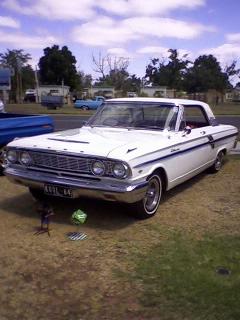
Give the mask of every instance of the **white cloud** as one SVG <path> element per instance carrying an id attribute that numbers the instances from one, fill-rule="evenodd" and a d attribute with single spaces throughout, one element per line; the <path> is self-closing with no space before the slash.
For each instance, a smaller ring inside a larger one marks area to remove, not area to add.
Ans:
<path id="1" fill-rule="evenodd" d="M 227 41 L 232 42 L 239 42 L 240 44 L 240 33 L 229 33 L 231 34 L 227 34 L 226 37 Z"/>
<path id="2" fill-rule="evenodd" d="M 146 17 L 138 17 L 136 18 L 130 18 L 123 21 L 123 25 L 131 30 L 135 33 L 138 33 L 143 35 L 147 35 L 154 36 L 158 38 L 167 37 L 172 37 L 182 39 L 191 39 L 195 38 L 200 35 L 205 31 L 214 31 L 214 28 L 205 26 L 200 24 L 187 22 L 168 18 Z"/>
<path id="3" fill-rule="evenodd" d="M 79 26 L 74 28 L 72 35 L 72 40 L 79 43 L 87 45 L 96 46 L 110 46 L 114 44 L 124 43 L 131 40 L 139 39 L 139 35 L 133 32 L 126 26 L 125 26 L 120 22 L 118 23 L 112 19 L 105 17 L 101 17 L 93 21 L 88 22 Z"/>
<path id="4" fill-rule="evenodd" d="M 122 16 L 153 15 L 165 14 L 173 10 L 180 9 L 192 9 L 205 5 L 205 0 L 187 0 L 189 1 L 175 0 L 162 1 L 156 0 L 102 0 L 98 1 L 90 0 L 73 0 L 69 1 L 61 0 L 40 0 L 36 1 L 18 0 L 5 0 L 1 3 L 7 8 L 23 14 L 41 16 L 52 20 L 57 19 L 72 20 L 70 19 L 81 20 L 85 20 L 97 14 L 97 10 L 101 9 L 102 10 L 109 13 Z"/>
<path id="5" fill-rule="evenodd" d="M 16 20 L 10 17 L 6 16 L 0 16 L 0 27 L 5 27 L 16 28 L 20 28 L 20 24 L 19 21 Z"/>
<path id="6" fill-rule="evenodd" d="M 13 10 L 21 14 L 30 15 L 47 18 L 51 20 L 73 20 L 71 19 L 80 20 L 84 20 L 93 17 L 95 14 L 94 6 L 95 0 L 72 0 L 68 1 L 64 0 L 41 0 L 35 1 L 3 0 L 2 5 L 6 8 Z"/>
<path id="7" fill-rule="evenodd" d="M 52 45 L 57 43 L 61 43 L 61 40 L 56 38 L 55 37 L 50 35 L 46 36 L 31 36 L 20 33 L 7 33 L 0 29 L 0 44 L 7 45 L 15 48 L 30 49 L 36 49 L 41 48 L 41 49 L 47 46 Z"/>
<path id="8" fill-rule="evenodd" d="M 240 44 L 227 43 L 214 48 L 209 48 L 202 50 L 201 50 L 200 54 L 211 54 L 215 56 L 221 63 L 222 64 L 233 61 L 233 60 L 238 58 L 240 55 Z"/>
<path id="9" fill-rule="evenodd" d="M 83 24 L 74 28 L 72 34 L 72 40 L 82 44 L 94 46 L 111 46 L 115 44 L 120 44 L 128 42 L 131 40 L 143 39 L 149 37 L 161 38 L 166 37 L 171 37 L 181 39 L 192 39 L 198 37 L 205 31 L 214 31 L 214 28 L 205 26 L 200 24 L 184 22 L 185 21 L 171 19 L 167 18 L 145 17 L 130 18 L 118 21 L 105 17 L 101 17 L 95 20 Z"/>
<path id="10" fill-rule="evenodd" d="M 168 53 L 169 48 L 158 46 L 146 46 L 148 47 L 144 47 L 137 50 L 137 53 L 144 54 L 160 54 L 166 56 L 164 55 L 169 55 L 169 51 Z"/>
<path id="11" fill-rule="evenodd" d="M 130 54 L 127 51 L 127 50 L 123 48 L 116 47 L 114 48 L 109 48 L 107 51 L 107 53 L 111 55 L 123 57 L 127 57 L 128 56 L 129 58 Z"/>
<path id="12" fill-rule="evenodd" d="M 127 15 L 132 16 L 141 15 L 145 16 L 150 15 L 150 16 L 166 14 L 170 11 L 183 8 L 189 9 L 193 9 L 197 7 L 201 6 L 205 4 L 205 0 L 190 0 L 186 1 L 178 0 L 170 0 L 166 1 L 154 0 L 127 0 L 129 1 L 123 0 L 103 0 L 98 2 L 98 6 L 104 10 L 108 12 L 113 13 L 117 15 Z"/>

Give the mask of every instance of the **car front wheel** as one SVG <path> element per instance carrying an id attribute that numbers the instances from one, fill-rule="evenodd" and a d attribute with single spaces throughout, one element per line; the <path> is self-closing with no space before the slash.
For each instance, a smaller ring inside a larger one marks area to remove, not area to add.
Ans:
<path id="1" fill-rule="evenodd" d="M 157 174 L 152 174 L 148 180 L 148 185 L 147 190 L 143 199 L 140 201 L 134 204 L 134 210 L 133 212 L 136 217 L 142 219 L 146 219 L 152 217 L 156 212 L 158 208 L 161 199 L 162 193 L 162 177 Z"/>

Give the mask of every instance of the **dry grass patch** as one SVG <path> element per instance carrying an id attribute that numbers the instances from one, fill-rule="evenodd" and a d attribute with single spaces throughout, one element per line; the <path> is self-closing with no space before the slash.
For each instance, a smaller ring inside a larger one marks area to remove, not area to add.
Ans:
<path id="1" fill-rule="evenodd" d="M 203 174 L 169 192 L 165 197 L 156 216 L 146 221 L 138 221 L 131 217 L 126 206 L 84 199 L 69 201 L 53 198 L 52 203 L 56 214 L 51 225 L 51 238 L 45 234 L 37 236 L 33 235 L 40 222 L 36 210 L 36 203 L 24 187 L 13 185 L 4 177 L 0 177 L 1 188 L 0 209 L 1 222 L 0 227 L 0 305 L 0 319 L 16 320 L 21 319 L 73 319 L 159 319 L 161 310 L 161 319 L 182 319 L 183 312 L 177 308 L 173 314 L 173 305 L 168 301 L 177 301 L 178 293 L 174 296 L 169 295 L 169 288 L 164 289 L 158 280 L 160 276 L 155 272 L 157 268 L 153 267 L 150 275 L 147 271 L 155 256 L 156 266 L 164 260 L 167 266 L 169 262 L 168 251 L 173 257 L 176 242 L 186 256 L 188 246 L 194 253 L 194 245 L 201 241 L 212 238 L 239 237 L 240 223 L 239 207 L 240 177 L 240 164 L 239 157 L 231 158 L 218 175 Z M 87 234 L 86 240 L 73 242 L 67 239 L 66 232 L 75 231 L 79 228 L 70 224 L 70 216 L 79 207 L 88 214 L 87 222 L 78 229 Z M 186 319 L 200 319 L 201 309 L 204 305 L 204 300 L 200 307 L 186 315 Z M 152 296 L 148 290 L 151 283 L 156 283 Z M 181 302 L 193 308 L 187 294 L 186 299 Z M 179 254 L 177 260 L 180 266 L 185 266 Z M 208 260 L 217 256 L 209 251 Z M 214 319 L 215 307 L 211 312 L 212 317 L 204 319 Z M 215 266 L 209 262 L 204 268 Z M 146 267 L 140 268 L 145 260 Z M 198 253 L 198 260 L 202 253 L 204 250 Z M 166 275 L 171 279 L 171 272 Z M 223 288 L 223 295 L 228 292 Z M 230 241 L 232 247 L 236 242 Z M 161 301 L 161 309 L 157 304 Z M 229 282 L 230 289 L 233 284 Z"/>

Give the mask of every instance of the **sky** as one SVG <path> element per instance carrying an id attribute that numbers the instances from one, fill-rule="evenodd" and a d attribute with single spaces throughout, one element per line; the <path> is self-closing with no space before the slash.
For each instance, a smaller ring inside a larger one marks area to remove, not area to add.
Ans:
<path id="1" fill-rule="evenodd" d="M 77 69 L 97 76 L 94 72 L 92 56 L 98 57 L 99 53 L 103 56 L 109 55 L 113 57 L 124 57 L 129 59 L 128 71 L 141 77 L 145 75 L 145 69 L 151 58 L 165 59 L 169 55 L 168 48 L 177 49 L 181 55 L 188 54 L 188 58 L 193 60 L 201 54 L 214 54 L 223 66 L 236 59 L 240 58 L 240 24 L 239 19 L 240 1 L 236 0 L 150 0 L 35 0 L 0 0 L 0 53 L 4 53 L 8 49 L 23 49 L 25 53 L 30 53 L 32 57 L 31 64 L 35 68 L 46 47 L 56 44 L 60 46 L 67 45 L 77 60 Z"/>

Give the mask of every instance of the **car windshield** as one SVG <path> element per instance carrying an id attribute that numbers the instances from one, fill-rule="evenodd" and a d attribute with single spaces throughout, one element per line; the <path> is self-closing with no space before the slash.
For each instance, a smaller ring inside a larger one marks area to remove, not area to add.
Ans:
<path id="1" fill-rule="evenodd" d="M 132 103 L 118 102 L 106 102 L 90 120 L 85 125 L 91 126 L 95 126 L 118 127 L 130 129 L 132 128 L 137 129 L 145 129 L 162 130 L 166 129 L 171 130 L 175 130 L 176 123 L 178 111 L 178 107 L 173 104 L 149 103 L 136 102 Z"/>

